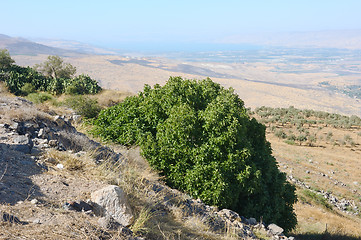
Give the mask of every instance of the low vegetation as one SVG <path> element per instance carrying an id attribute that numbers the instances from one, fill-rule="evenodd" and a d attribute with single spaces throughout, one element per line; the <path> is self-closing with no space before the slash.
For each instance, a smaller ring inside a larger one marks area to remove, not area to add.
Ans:
<path id="1" fill-rule="evenodd" d="M 49 56 L 48 60 L 34 68 L 28 67 L 22 67 L 15 64 L 6 50 L 0 50 L 0 81 L 5 82 L 7 87 L 12 94 L 25 96 L 35 92 L 35 91 L 46 92 L 56 95 L 65 93 L 73 95 L 90 94 L 95 94 L 100 92 L 101 88 L 96 81 L 85 75 L 80 75 L 76 77 L 72 77 L 77 69 L 69 64 L 65 64 L 61 58 L 57 56 Z"/>

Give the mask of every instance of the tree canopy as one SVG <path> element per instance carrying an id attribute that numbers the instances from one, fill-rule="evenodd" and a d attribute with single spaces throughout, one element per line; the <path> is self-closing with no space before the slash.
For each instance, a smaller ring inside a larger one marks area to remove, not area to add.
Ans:
<path id="1" fill-rule="evenodd" d="M 7 49 L 0 49 L 0 70 L 2 69 L 6 69 L 10 68 L 13 63 L 15 63 L 15 62 L 11 57 Z"/>
<path id="2" fill-rule="evenodd" d="M 47 60 L 43 63 L 39 64 L 37 64 L 33 67 L 38 71 L 41 72 L 44 76 L 51 77 L 55 79 L 59 78 L 63 78 L 68 79 L 73 77 L 76 72 L 76 68 L 69 63 L 64 63 L 64 61 L 61 57 L 57 56 L 48 56 Z"/>
<path id="3" fill-rule="evenodd" d="M 164 87 L 156 85 L 152 88 L 146 84 L 143 91 L 136 96 L 126 98 L 124 102 L 102 111 L 94 122 L 94 132 L 106 140 L 110 140 L 127 145 L 137 144 L 141 146 L 142 153 L 152 166 L 163 174 L 167 183 L 171 186 L 184 191 L 196 198 L 201 198 L 205 203 L 225 208 L 229 208 L 236 211 L 243 216 L 261 218 L 267 222 L 273 222 L 288 230 L 292 229 L 296 224 L 297 220 L 293 210 L 293 205 L 296 201 L 295 188 L 286 181 L 285 175 L 278 170 L 276 160 L 271 154 L 271 148 L 265 137 L 265 127 L 254 119 L 250 119 L 242 101 L 231 89 L 225 89 L 209 79 L 199 81 L 193 80 L 184 80 L 179 77 L 171 77 Z"/>

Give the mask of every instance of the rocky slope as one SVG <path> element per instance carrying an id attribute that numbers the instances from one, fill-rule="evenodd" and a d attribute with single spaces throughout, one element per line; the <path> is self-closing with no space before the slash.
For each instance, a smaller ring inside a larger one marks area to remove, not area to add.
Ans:
<path id="1" fill-rule="evenodd" d="M 0 238 L 11 239 L 169 239 L 159 218 L 174 221 L 180 226 L 196 218 L 207 230 L 200 230 L 190 227 L 188 233 L 179 233 L 180 239 L 260 239 L 294 239 L 283 235 L 283 230 L 275 224 L 258 223 L 254 218 L 247 219 L 228 209 L 219 210 L 215 207 L 206 205 L 199 200 L 192 199 L 187 195 L 166 186 L 160 181 L 143 176 L 126 187 L 124 183 L 130 178 L 128 173 L 134 158 L 141 159 L 138 149 L 124 149 L 116 151 L 90 139 L 72 126 L 72 122 L 78 120 L 78 116 L 60 116 L 50 111 L 46 113 L 37 109 L 31 102 L 21 98 L 0 96 Z M 141 231 L 139 226 L 142 221 L 142 205 L 146 206 L 149 217 L 143 220 L 157 222 L 158 230 Z"/>

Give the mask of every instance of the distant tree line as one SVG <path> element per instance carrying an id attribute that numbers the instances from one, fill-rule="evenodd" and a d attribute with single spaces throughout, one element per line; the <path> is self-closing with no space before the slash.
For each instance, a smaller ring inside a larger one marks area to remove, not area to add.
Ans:
<path id="1" fill-rule="evenodd" d="M 30 67 L 23 67 L 15 64 L 15 61 L 11 58 L 9 53 L 6 49 L 0 50 L 0 81 L 5 82 L 6 85 L 10 92 L 16 95 L 27 95 L 36 91 L 48 92 L 55 95 L 65 93 L 74 95 L 83 94 L 97 94 L 101 89 L 96 80 L 91 79 L 89 76 L 83 74 L 75 77 L 76 68 L 68 63 L 64 63 L 63 59 L 58 56 L 49 56 L 47 60 L 43 63 L 35 65 L 34 68 Z"/>
<path id="2" fill-rule="evenodd" d="M 305 143 L 312 147 L 318 139 L 324 139 L 327 141 L 332 141 L 336 144 L 355 146 L 355 143 L 350 136 L 345 135 L 344 139 L 334 140 L 332 138 L 332 132 L 327 133 L 327 135 L 317 137 L 317 133 L 311 133 L 310 130 L 312 127 L 320 129 L 327 127 L 343 129 L 357 129 L 361 128 L 361 118 L 355 115 L 350 116 L 306 109 L 306 110 L 297 109 L 292 106 L 288 108 L 274 108 L 262 106 L 257 108 L 253 111 L 249 110 L 249 113 L 255 117 L 261 122 L 268 126 L 268 129 L 277 137 L 285 140 L 286 143 L 293 144 L 297 143 L 301 145 Z M 295 131 L 291 130 L 295 127 Z"/>
<path id="3" fill-rule="evenodd" d="M 274 108 L 262 106 L 255 109 L 251 114 L 255 114 L 259 116 L 261 122 L 266 123 L 277 123 L 283 125 L 290 124 L 298 127 L 302 127 L 305 125 L 311 126 L 314 125 L 322 125 L 326 127 L 330 127 L 339 128 L 349 129 L 353 127 L 361 127 L 361 118 L 355 115 L 349 116 L 334 113 L 330 113 L 322 111 L 308 110 L 310 109 L 302 110 L 298 109 L 291 106 L 288 108 Z"/>

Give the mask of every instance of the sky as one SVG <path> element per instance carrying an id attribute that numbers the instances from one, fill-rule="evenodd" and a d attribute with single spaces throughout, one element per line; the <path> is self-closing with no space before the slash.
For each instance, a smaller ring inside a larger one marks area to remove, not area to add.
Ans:
<path id="1" fill-rule="evenodd" d="M 361 0 L 224 0 L 220 1 L 210 0 L 106 0 L 99 1 L 89 0 L 0 0 L 0 6 L 2 10 L 0 16 L 0 33 L 15 37 L 34 38 L 44 38 L 74 40 L 106 47 L 115 47 L 128 44 L 158 44 L 171 45 L 176 43 L 189 44 L 218 43 L 229 37 L 256 33 L 314 31 L 354 29 L 361 29 Z"/>

